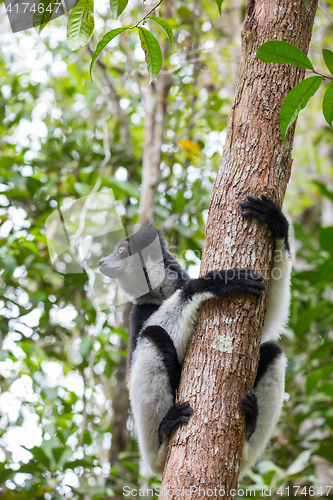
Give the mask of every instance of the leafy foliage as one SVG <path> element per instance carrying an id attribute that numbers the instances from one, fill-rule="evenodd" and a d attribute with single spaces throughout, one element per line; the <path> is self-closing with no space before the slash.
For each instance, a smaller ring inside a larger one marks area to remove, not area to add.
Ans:
<path id="1" fill-rule="evenodd" d="M 3 317 L 0 326 L 0 403 L 2 411 L 0 422 L 0 500 L 52 499 L 97 500 L 121 495 L 123 485 L 158 485 L 158 480 L 140 478 L 139 460 L 131 416 L 127 420 L 128 434 L 124 451 L 115 457 L 111 456 L 111 444 L 118 431 L 113 419 L 118 362 L 127 354 L 120 342 L 127 339 L 128 331 L 122 326 L 123 310 L 116 309 L 108 314 L 97 314 L 90 301 L 86 288 L 87 274 L 59 274 L 51 266 L 45 240 L 45 219 L 63 202 L 80 198 L 100 181 L 100 189 L 112 188 L 124 220 L 130 225 L 137 223 L 142 166 L 145 105 L 142 94 L 147 82 L 144 58 L 137 54 L 138 36 L 134 29 L 115 39 L 100 65 L 94 67 L 94 83 L 88 77 L 89 56 L 84 50 L 72 54 L 65 43 L 38 39 L 31 34 L 14 35 L 3 45 L 0 60 L 0 220 L 1 232 L 0 259 L 1 313 Z M 333 199 L 332 164 L 333 131 L 318 119 L 321 108 L 313 98 L 299 120 L 295 144 L 293 178 L 287 193 L 286 206 L 294 222 L 296 255 L 293 279 L 293 301 L 289 328 L 281 341 L 289 360 L 287 376 L 285 409 L 270 447 L 254 472 L 249 473 L 246 486 L 255 488 L 260 499 L 262 485 L 272 486 L 274 494 L 283 485 L 283 493 L 276 498 L 288 498 L 285 487 L 320 485 L 324 470 L 332 468 L 332 349 L 332 222 L 327 223 Z M 222 149 L 228 113 L 232 105 L 234 76 L 231 70 L 234 57 L 227 9 L 222 19 L 217 19 L 216 3 L 208 2 L 176 4 L 177 21 L 168 19 L 174 35 L 172 53 L 166 50 L 161 76 L 168 78 L 169 93 L 165 101 L 165 119 L 158 187 L 154 194 L 156 224 L 163 229 L 171 248 L 187 268 L 197 265 L 204 238 L 204 224 Z M 320 10 L 311 56 L 318 65 L 321 60 L 321 32 L 325 17 Z M 126 26 L 141 15 L 141 7 L 133 7 L 130 14 L 126 8 L 121 15 Z M 103 14 L 101 32 L 119 28 L 119 22 L 111 21 L 109 13 Z M 29 66 L 27 54 L 32 57 L 40 72 L 37 77 Z M 157 25 L 155 36 L 167 40 Z M 332 35 L 328 31 L 324 41 L 329 47 Z M 214 29 L 202 30 L 208 19 Z M 101 168 L 107 151 L 111 159 Z M 61 18 L 55 29 L 64 30 Z"/>
<path id="2" fill-rule="evenodd" d="M 333 114 L 333 83 L 327 88 L 323 101 L 323 112 L 325 119 L 329 126 L 332 126 Z"/>
<path id="3" fill-rule="evenodd" d="M 333 52 L 327 49 L 323 49 L 322 53 L 323 53 L 324 60 L 327 67 L 331 74 L 333 74 Z"/>
<path id="4" fill-rule="evenodd" d="M 299 113 L 308 103 L 310 99 L 316 92 L 322 82 L 322 77 L 318 76 L 314 76 L 309 78 L 308 78 L 296 85 L 287 95 L 283 103 L 280 114 L 280 127 L 283 143 L 285 140 L 288 129 L 296 119 Z"/>
<path id="5" fill-rule="evenodd" d="M 120 27 L 122 28 L 117 28 L 106 33 L 100 41 L 92 55 L 92 59 L 91 59 L 89 71 L 91 77 L 92 68 L 97 58 L 106 45 L 117 36 L 124 31 L 128 29 L 128 27 Z"/>
<path id="6" fill-rule="evenodd" d="M 272 62 L 282 64 L 289 64 L 312 71 L 320 75 L 311 77 L 297 84 L 286 96 L 281 109 L 280 118 L 280 127 L 283 141 L 284 143 L 288 129 L 296 119 L 299 113 L 308 103 L 311 97 L 315 94 L 323 80 L 328 77 L 315 71 L 312 63 L 304 53 L 296 47 L 286 42 L 273 40 L 265 43 L 258 48 L 257 53 L 257 57 L 264 62 Z M 330 126 L 332 125 L 333 107 L 331 85 L 327 90 L 324 98 L 322 108 L 325 119 Z M 324 48 L 322 52 L 327 67 L 332 75 L 333 65 L 333 52 Z"/>
<path id="7" fill-rule="evenodd" d="M 43 28 L 50 22 L 54 9 L 55 4 L 54 0 L 40 0 L 34 13 L 33 18 L 33 24 L 38 34 L 40 34 Z"/>
<path id="8" fill-rule="evenodd" d="M 128 0 L 110 0 L 110 4 L 111 12 L 114 18 L 116 19 L 120 16 L 127 6 L 128 2 Z"/>
<path id="9" fill-rule="evenodd" d="M 172 30 L 168 22 L 164 19 L 160 17 L 152 16 L 148 16 L 148 19 L 152 19 L 162 27 L 166 33 L 169 39 L 170 43 L 170 45 L 173 41 L 173 35 Z"/>
<path id="10" fill-rule="evenodd" d="M 312 70 L 314 69 L 312 64 L 308 57 L 301 50 L 294 46 L 286 42 L 282 41 L 268 41 L 259 47 L 257 51 L 257 57 L 264 62 L 272 62 L 282 64 L 291 64 L 303 68 L 307 69 Z"/>
<path id="11" fill-rule="evenodd" d="M 68 43 L 70 50 L 77 50 L 88 43 L 94 29 L 94 21 L 93 12 L 94 8 L 93 4 L 93 0 L 78 0 L 78 1 L 70 12 L 67 29 Z"/>
<path id="12" fill-rule="evenodd" d="M 224 1 L 225 0 L 215 0 L 217 4 L 220 15 L 222 14 L 222 5 Z"/>
<path id="13" fill-rule="evenodd" d="M 1 497 L 8 500 L 15 494 L 27 498 L 63 499 L 67 495 L 80 500 L 106 498 L 121 490 L 124 484 L 140 484 L 138 453 L 130 414 L 127 421 L 128 433 L 125 449 L 117 456 L 112 456 L 110 448 L 115 429 L 113 421 L 113 404 L 118 362 L 127 354 L 119 339 L 127 340 L 128 332 L 122 325 L 122 310 L 97 314 L 90 301 L 86 288 L 87 274 L 59 274 L 51 266 L 45 240 L 45 219 L 58 207 L 90 192 L 98 181 L 101 189 L 112 188 L 125 222 L 130 225 L 137 224 L 144 138 L 143 101 L 139 89 L 148 83 L 142 75 L 146 65 L 142 57 L 119 64 L 119 52 L 126 56 L 127 45 L 115 37 L 116 48 L 105 57 L 102 66 L 95 66 L 94 83 L 88 77 L 89 54 L 80 51 L 80 60 L 63 42 L 51 49 L 46 40 L 44 52 L 33 52 L 45 43 L 24 33 L 22 45 L 34 41 L 32 52 L 46 75 L 46 83 L 33 83 L 33 71 L 23 71 L 18 75 L 10 71 L 11 63 L 25 64 L 25 53 L 21 61 L 20 39 L 11 38 L 11 45 L 3 50 L 11 57 L 9 64 L 0 58 L 1 113 L 0 194 L 1 242 L 0 259 L 1 311 L 5 319 L 1 322 L 0 378 L 1 388 L 0 403 L 5 409 L 0 425 L 1 440 L 0 471 Z M 204 238 L 204 220 L 221 151 L 220 131 L 224 129 L 232 97 L 220 96 L 216 66 L 221 62 L 192 63 L 191 51 L 199 48 L 200 27 L 206 18 L 206 12 L 194 17 L 196 36 L 188 36 L 193 19 L 184 20 L 182 27 L 173 26 L 176 50 L 183 53 L 181 67 L 166 54 L 164 65 L 170 72 L 171 92 L 167 100 L 159 185 L 155 193 L 155 223 L 165 229 L 167 238 L 186 267 L 197 264 Z M 61 74 L 49 72 L 49 61 L 54 57 L 65 67 Z M 133 29 L 124 36 L 131 47 L 139 42 Z M 180 146 L 182 139 L 197 145 L 196 151 Z M 188 42 L 189 55 L 177 38 L 183 34 Z M 205 89 L 202 71 L 211 76 L 209 88 Z M 101 168 L 107 146 L 111 156 L 106 166 Z M 217 33 L 215 41 L 226 46 L 226 40 Z M 109 93 L 105 83 L 111 81 L 114 94 Z M 29 127 L 30 133 L 19 133 L 20 127 Z M 11 429 L 19 436 L 15 442 Z M 156 27 L 169 46 L 165 35 Z M 155 478 L 148 483 L 159 484 Z M 41 61 L 46 52 L 47 62 Z M 111 68 L 104 72 L 104 64 Z"/>
<path id="14" fill-rule="evenodd" d="M 138 30 L 142 49 L 143 49 L 145 54 L 147 65 L 148 70 L 150 75 L 150 84 L 158 74 L 162 66 L 162 53 L 159 45 L 155 37 L 145 28 L 139 27 Z"/>

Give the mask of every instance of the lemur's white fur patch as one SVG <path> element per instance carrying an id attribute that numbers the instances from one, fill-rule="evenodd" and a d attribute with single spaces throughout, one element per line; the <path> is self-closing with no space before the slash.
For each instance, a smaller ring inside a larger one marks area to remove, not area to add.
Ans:
<path id="1" fill-rule="evenodd" d="M 284 390 L 285 370 L 287 363 L 285 355 L 281 353 L 268 368 L 264 376 L 259 382 L 255 389 L 259 411 L 259 416 L 256 429 L 248 441 L 245 436 L 239 479 L 242 479 L 248 468 L 252 467 L 259 460 L 265 449 L 271 436 L 280 415 L 284 399 Z"/>
<path id="2" fill-rule="evenodd" d="M 288 323 L 290 303 L 290 279 L 292 264 L 289 252 L 284 249 L 284 240 L 276 240 L 276 245 L 273 257 L 273 263 L 267 290 L 267 308 L 262 333 L 262 342 L 278 339 L 281 334 Z"/>

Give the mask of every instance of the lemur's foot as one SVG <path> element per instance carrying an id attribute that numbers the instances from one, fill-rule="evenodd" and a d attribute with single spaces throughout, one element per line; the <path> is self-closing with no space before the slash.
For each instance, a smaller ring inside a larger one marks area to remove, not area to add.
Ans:
<path id="1" fill-rule="evenodd" d="M 240 214 L 244 217 L 254 217 L 267 224 L 275 239 L 283 239 L 287 250 L 289 250 L 288 237 L 288 230 L 289 224 L 286 218 L 277 204 L 270 199 L 266 194 L 262 194 L 261 199 L 250 195 L 247 196 L 247 200 L 241 201 L 239 203 L 240 207 L 245 210 Z"/>
<path id="2" fill-rule="evenodd" d="M 258 419 L 258 405 L 256 395 L 254 391 L 248 391 L 246 395 L 242 396 L 241 401 L 241 410 L 245 412 L 246 418 L 246 425 L 247 439 L 249 440 L 251 436 L 254 432 L 256 428 Z"/>
<path id="3" fill-rule="evenodd" d="M 165 416 L 161 422 L 158 429 L 158 434 L 160 445 L 166 437 L 169 437 L 173 429 L 177 426 L 183 423 L 187 424 L 191 415 L 193 414 L 193 410 L 190 406 L 189 401 L 175 404 L 170 408 Z"/>

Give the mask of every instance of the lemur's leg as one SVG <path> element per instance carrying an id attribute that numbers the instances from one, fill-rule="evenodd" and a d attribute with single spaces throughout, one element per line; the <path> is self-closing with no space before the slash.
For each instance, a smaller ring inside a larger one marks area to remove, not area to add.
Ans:
<path id="1" fill-rule="evenodd" d="M 175 394 L 179 384 L 181 369 L 173 342 L 167 332 L 159 326 L 151 326 L 144 329 L 138 340 L 138 343 L 133 355 L 130 374 L 130 399 L 138 435 L 139 446 L 143 457 L 153 473 L 162 473 L 167 453 L 168 436 L 173 428 L 183 422 L 187 421 L 192 412 L 188 403 L 172 412 L 175 407 Z"/>
<path id="2" fill-rule="evenodd" d="M 275 239 L 275 248 L 267 293 L 267 309 L 262 334 L 262 341 L 277 339 L 282 332 L 288 321 L 290 301 L 290 276 L 292 267 L 288 235 L 288 221 L 278 206 L 270 198 L 263 194 L 261 199 L 249 195 L 246 200 L 239 203 L 242 209 L 246 209 L 240 214 L 244 217 L 254 217 L 262 221 L 267 224 Z"/>
<path id="3" fill-rule="evenodd" d="M 212 271 L 203 277 L 196 279 L 191 279 L 162 304 L 158 310 L 148 320 L 147 325 L 152 325 L 157 324 L 162 326 L 170 335 L 177 352 L 179 363 L 183 362 L 189 341 L 197 318 L 200 305 L 205 301 L 211 298 L 218 297 L 224 297 L 232 293 L 249 293 L 256 296 L 261 297 L 265 286 L 262 282 L 263 277 L 254 273 L 252 268 L 244 269 L 233 269 L 217 271 Z"/>
<path id="4" fill-rule="evenodd" d="M 240 477 L 241 479 L 248 468 L 253 466 L 257 462 L 264 451 L 280 415 L 283 404 L 284 394 L 284 380 L 287 361 L 282 349 L 276 344 L 272 342 L 266 342 L 261 345 L 260 352 L 260 358 L 257 375 L 255 380 L 254 391 L 251 391 L 241 399 L 241 408 L 246 414 L 246 429 L 241 466 Z"/>

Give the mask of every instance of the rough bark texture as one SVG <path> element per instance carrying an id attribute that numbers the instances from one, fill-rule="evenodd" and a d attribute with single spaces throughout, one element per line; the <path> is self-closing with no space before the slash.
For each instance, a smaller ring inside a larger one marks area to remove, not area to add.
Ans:
<path id="1" fill-rule="evenodd" d="M 118 456 L 121 452 L 128 451 L 130 446 L 130 436 L 126 425 L 129 413 L 130 405 L 126 382 L 126 371 L 127 367 L 126 358 L 123 356 L 119 356 L 119 358 L 115 363 L 115 369 L 117 381 L 115 387 L 112 406 L 113 410 L 112 435 L 110 458 L 111 467 L 114 467 L 118 462 Z M 123 325 L 127 328 L 129 328 L 129 317 L 131 308 L 131 304 L 125 304 L 124 311 Z M 118 350 L 127 350 L 127 344 L 123 339 L 119 337 Z M 126 471 L 124 471 L 124 475 L 126 475 Z"/>
<path id="2" fill-rule="evenodd" d="M 256 59 L 256 49 L 263 43 L 271 39 L 284 40 L 295 45 L 307 54 L 318 0 L 312 0 L 308 11 L 300 0 L 249 0 L 242 35 L 242 54 L 234 103 L 229 117 L 226 143 L 213 193 L 208 220 L 201 269 L 202 275 L 212 269 L 251 266 L 268 277 L 273 249 L 273 242 L 266 229 L 256 221 L 246 221 L 241 218 L 238 203 L 248 194 L 259 195 L 264 192 L 281 204 L 290 177 L 292 162 L 291 154 L 294 128 L 289 131 L 285 147 L 282 143 L 279 127 L 279 114 L 284 97 L 304 76 L 304 71 L 288 65 L 265 64 Z M 247 296 L 234 296 L 224 301 L 211 301 L 203 307 L 184 365 L 178 400 L 189 400 L 195 413 L 189 424 L 181 428 L 172 438 L 162 484 L 163 490 L 160 499 L 188 498 L 188 492 L 192 491 L 191 498 L 203 498 L 203 490 L 215 490 L 218 497 L 235 498 L 244 432 L 244 417 L 239 410 L 239 398 L 252 388 L 257 367 L 261 331 L 265 309 L 265 297 L 260 300 Z M 225 495 L 217 492 L 224 487 Z"/>

